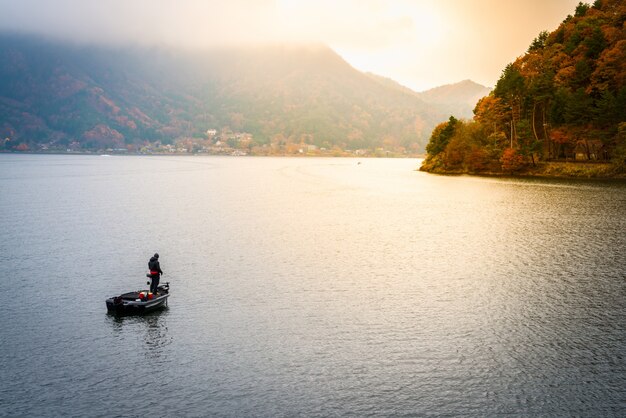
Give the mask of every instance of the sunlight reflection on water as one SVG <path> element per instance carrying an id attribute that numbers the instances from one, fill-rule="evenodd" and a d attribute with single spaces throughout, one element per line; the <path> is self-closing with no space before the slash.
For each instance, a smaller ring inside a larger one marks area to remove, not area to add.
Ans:
<path id="1" fill-rule="evenodd" d="M 626 185 L 618 183 L 433 176 L 416 171 L 418 160 L 168 157 L 0 156 L 0 231 L 0 270 L 4 287 L 0 309 L 3 318 L 0 367 L 6 383 L 0 390 L 0 403 L 7 415 L 132 415 L 153 398 L 160 408 L 156 415 L 284 416 L 373 415 L 622 415 L 626 404 L 625 331 Z M 142 285 L 148 256 L 158 249 L 167 281 L 173 283 L 169 309 L 146 317 L 118 319 L 105 315 L 104 298 Z"/>

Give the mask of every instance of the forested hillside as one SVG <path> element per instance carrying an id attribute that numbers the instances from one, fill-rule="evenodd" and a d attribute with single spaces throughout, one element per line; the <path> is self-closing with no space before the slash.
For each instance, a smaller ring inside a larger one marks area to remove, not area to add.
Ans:
<path id="1" fill-rule="evenodd" d="M 597 0 L 591 5 L 579 3 L 573 16 L 569 16 L 552 32 L 542 32 L 531 42 L 527 52 L 505 68 L 493 91 L 476 104 L 473 121 L 464 121 L 452 118 L 434 128 L 427 148 L 428 156 L 422 167 L 424 171 L 447 172 L 501 172 L 530 171 L 547 161 L 611 162 L 613 173 L 622 172 L 626 163 L 626 3 L 619 0 Z"/>
<path id="2" fill-rule="evenodd" d="M 319 147 L 364 148 L 372 149 L 380 147 L 397 152 L 418 152 L 424 149 L 430 131 L 445 114 L 436 106 L 428 105 L 411 92 L 390 87 L 353 68 L 334 52 L 325 46 L 283 47 L 196 51 L 158 49 L 89 47 L 56 43 L 35 38 L 5 34 L 0 37 L 0 139 L 0 148 L 30 150 L 63 148 L 70 145 L 83 149 L 129 147 L 156 141 L 167 143 L 186 138 L 206 138 L 207 131 L 246 133 L 255 144 L 284 143 L 311 144 Z"/>

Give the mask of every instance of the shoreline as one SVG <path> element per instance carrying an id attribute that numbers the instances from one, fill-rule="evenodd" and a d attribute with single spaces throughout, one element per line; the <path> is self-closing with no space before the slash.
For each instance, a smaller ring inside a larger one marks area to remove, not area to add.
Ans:
<path id="1" fill-rule="evenodd" d="M 210 153 L 143 153 L 135 152 L 127 153 L 99 151 L 89 152 L 75 152 L 53 151 L 46 152 L 34 151 L 9 151 L 1 150 L 0 154 L 23 155 L 69 155 L 92 156 L 165 156 L 173 156 L 200 157 L 204 156 L 223 157 L 282 157 L 305 158 L 351 158 L 356 159 L 360 158 L 367 159 L 390 158 L 399 158 L 424 159 L 426 155 L 420 154 L 400 154 L 378 155 L 366 155 L 344 154 L 340 155 L 326 154 L 253 154 L 238 155 Z"/>
<path id="2" fill-rule="evenodd" d="M 621 171 L 614 165 L 610 163 L 595 162 L 591 163 L 587 162 L 542 162 L 534 166 L 530 166 L 513 172 L 493 171 L 485 171 L 475 172 L 467 170 L 449 170 L 438 168 L 433 170 L 423 169 L 422 165 L 417 170 L 431 174 L 454 176 L 466 175 L 482 177 L 521 178 L 532 178 L 580 180 L 609 180 L 622 182 L 626 181 L 626 170 Z"/>

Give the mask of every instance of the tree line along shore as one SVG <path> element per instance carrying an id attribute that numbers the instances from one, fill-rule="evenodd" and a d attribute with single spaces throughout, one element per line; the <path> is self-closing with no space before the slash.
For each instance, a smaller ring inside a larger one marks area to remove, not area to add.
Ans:
<path id="1" fill-rule="evenodd" d="M 554 32 L 543 31 L 532 41 L 526 53 L 505 67 L 493 91 L 476 103 L 473 120 L 460 120 L 452 117 L 436 126 L 426 148 L 427 156 L 420 169 L 427 172 L 452 174 L 519 175 L 559 177 L 626 178 L 626 3 L 619 0 L 596 0 L 593 4 L 579 3 L 573 16 L 569 14 Z"/>

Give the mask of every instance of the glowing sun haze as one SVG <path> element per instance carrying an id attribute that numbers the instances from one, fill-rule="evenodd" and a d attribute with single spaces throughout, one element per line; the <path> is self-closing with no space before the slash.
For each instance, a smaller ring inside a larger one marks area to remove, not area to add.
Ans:
<path id="1" fill-rule="evenodd" d="M 579 0 L 317 0 L 308 1 L 288 0 L 76 0 L 0 0 L 0 30 L 33 33 L 81 43 L 128 44 L 183 46 L 189 48 L 276 43 L 324 43 L 332 48 L 357 69 L 386 76 L 418 91 L 467 79 L 493 87 L 505 65 L 523 53 L 541 30 L 553 31 L 568 14 L 573 14 Z"/>

